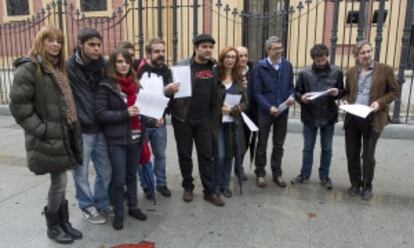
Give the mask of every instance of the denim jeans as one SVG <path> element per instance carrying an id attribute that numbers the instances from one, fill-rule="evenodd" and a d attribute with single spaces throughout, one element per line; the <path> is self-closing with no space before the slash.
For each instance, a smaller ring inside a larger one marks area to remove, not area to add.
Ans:
<path id="1" fill-rule="evenodd" d="M 47 206 L 48 212 L 52 212 L 54 213 L 58 212 L 61 206 L 61 205 L 65 200 L 65 196 L 67 181 L 67 174 L 65 170 L 64 172 L 56 173 L 50 173 L 51 181 L 51 183 L 48 194 L 48 202 Z"/>
<path id="2" fill-rule="evenodd" d="M 227 189 L 229 189 L 230 180 L 231 176 L 231 172 L 233 157 L 235 158 L 235 167 L 240 169 L 242 161 L 241 157 L 240 136 L 239 131 L 235 123 L 223 123 L 219 129 L 218 138 L 218 144 L 217 149 L 218 157 L 217 155 L 215 174 L 216 186 L 216 190 L 218 193 Z"/>
<path id="3" fill-rule="evenodd" d="M 320 128 L 320 135 L 321 151 L 319 173 L 319 177 L 321 180 L 329 177 L 329 171 L 331 163 L 332 153 L 332 143 L 334 131 L 334 125 L 327 125 L 319 127 L 310 125 L 304 124 L 303 129 L 303 152 L 301 175 L 303 177 L 309 179 L 312 171 L 313 157 L 314 148 L 318 131 Z"/>
<path id="4" fill-rule="evenodd" d="M 165 124 L 158 128 L 147 128 L 146 130 L 148 134 L 149 139 L 154 160 L 152 166 L 156 181 L 155 182 L 157 187 L 162 186 L 167 186 L 166 169 L 166 155 L 167 133 Z M 142 173 L 141 175 L 142 170 L 138 170 L 139 176 L 141 180 L 142 177 Z"/>
<path id="5" fill-rule="evenodd" d="M 111 163 L 109 159 L 107 144 L 103 133 L 97 133 L 95 134 L 82 134 L 83 150 L 83 163 L 81 166 L 77 166 L 73 171 L 73 175 L 76 191 L 76 198 L 81 209 L 93 206 L 99 209 L 107 209 L 110 205 L 108 191 L 111 178 Z M 89 165 L 92 161 L 96 172 L 96 176 L 93 191 L 91 190 L 89 182 Z"/>
<path id="6" fill-rule="evenodd" d="M 137 142 L 129 145 L 114 145 L 109 146 L 109 153 L 113 169 L 111 187 L 111 197 L 114 208 L 115 215 L 123 215 L 124 213 L 123 205 L 125 185 L 127 189 L 127 204 L 129 208 L 137 208 L 138 203 L 137 196 L 137 166 L 139 161 L 140 153 L 140 144 L 141 143 Z"/>

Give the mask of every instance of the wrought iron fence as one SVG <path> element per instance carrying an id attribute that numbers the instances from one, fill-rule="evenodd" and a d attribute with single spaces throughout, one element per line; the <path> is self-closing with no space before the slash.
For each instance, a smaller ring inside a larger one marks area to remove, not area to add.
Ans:
<path id="1" fill-rule="evenodd" d="M 144 57 L 144 42 L 151 38 L 160 37 L 166 41 L 167 61 L 171 64 L 192 54 L 192 37 L 203 32 L 211 33 L 216 39 L 215 54 L 228 45 L 234 46 L 243 45 L 249 49 L 250 57 L 253 61 L 265 56 L 264 42 L 269 35 L 279 35 L 285 43 L 285 55 L 292 63 L 296 71 L 312 62 L 308 51 L 315 43 L 326 43 L 331 49 L 331 62 L 346 70 L 355 64 L 351 50 L 356 41 L 366 38 L 373 43 L 375 60 L 389 64 L 395 68 L 401 88 L 401 93 L 393 108 L 393 120 L 398 123 L 402 117 L 404 123 L 414 119 L 414 113 L 410 107 L 412 103 L 413 73 L 413 54 L 414 40 L 411 33 L 413 0 L 297 0 L 230 1 L 220 0 L 205 1 L 197 0 L 124 0 L 117 6 L 112 6 L 112 10 L 90 13 L 81 11 L 76 5 L 74 0 L 52 0 L 39 12 L 25 20 L 0 24 L 0 103 L 8 104 L 8 92 L 13 76 L 13 60 L 28 53 L 37 31 L 45 24 L 52 24 L 62 29 L 66 35 L 65 51 L 69 56 L 77 44 L 77 32 L 84 27 L 92 27 L 100 31 L 103 37 L 103 52 L 106 56 L 123 40 L 129 40 L 136 46 L 137 56 Z"/>

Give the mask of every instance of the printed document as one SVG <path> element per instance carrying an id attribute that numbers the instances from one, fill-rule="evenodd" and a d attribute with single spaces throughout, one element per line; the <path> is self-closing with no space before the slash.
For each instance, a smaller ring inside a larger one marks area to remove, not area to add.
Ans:
<path id="1" fill-rule="evenodd" d="M 223 104 L 226 105 L 231 108 L 239 104 L 241 99 L 241 95 L 233 94 L 226 94 L 226 96 Z M 222 122 L 234 122 L 234 118 L 229 115 L 223 115 L 222 118 Z"/>
<path id="2" fill-rule="evenodd" d="M 362 118 L 365 118 L 374 110 L 368 106 L 359 104 L 344 104 L 346 105 L 341 105 L 340 108 L 341 109 L 351 114 L 358 116 Z"/>
<path id="3" fill-rule="evenodd" d="M 138 98 L 135 104 L 138 107 L 140 114 L 146 116 L 151 117 L 157 119 L 161 119 L 169 101 L 169 98 L 165 97 L 166 96 L 156 94 L 150 91 L 144 90 L 140 90 L 138 94 Z"/>
<path id="4" fill-rule="evenodd" d="M 179 83 L 179 90 L 174 94 L 174 98 L 180 98 L 191 97 L 192 95 L 191 73 L 191 69 L 190 66 L 173 66 L 171 69 L 173 77 L 173 81 Z"/>

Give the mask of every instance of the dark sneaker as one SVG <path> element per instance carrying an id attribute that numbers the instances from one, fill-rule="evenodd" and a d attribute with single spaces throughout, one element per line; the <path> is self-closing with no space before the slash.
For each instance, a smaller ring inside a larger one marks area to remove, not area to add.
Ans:
<path id="1" fill-rule="evenodd" d="M 87 208 L 81 209 L 82 212 L 82 216 L 89 222 L 93 224 L 103 224 L 107 221 L 106 220 L 99 212 L 94 206 L 92 206 Z"/>
<path id="2" fill-rule="evenodd" d="M 168 188 L 167 186 L 160 186 L 156 188 L 158 189 L 157 190 L 161 195 L 165 197 L 169 197 L 171 196 L 171 192 Z"/>
<path id="3" fill-rule="evenodd" d="M 328 177 L 329 178 L 325 178 L 321 180 L 321 185 L 325 187 L 326 189 L 331 190 L 332 190 L 332 180 Z"/>
<path id="4" fill-rule="evenodd" d="M 352 185 L 348 190 L 348 195 L 352 197 L 354 197 L 358 195 L 359 195 L 360 191 L 360 187 L 358 186 Z"/>
<path id="5" fill-rule="evenodd" d="M 216 206 L 221 207 L 225 205 L 225 203 L 220 197 L 213 194 L 208 194 L 210 195 L 204 195 L 204 200 L 205 200 L 209 202 Z"/>
<path id="6" fill-rule="evenodd" d="M 232 196 L 232 191 L 230 189 L 226 189 L 222 191 L 223 196 L 227 198 L 231 198 Z"/>
<path id="7" fill-rule="evenodd" d="M 298 175 L 298 176 L 294 178 L 290 181 L 292 185 L 297 184 L 303 184 L 308 182 L 309 180 L 301 175 Z"/>
<path id="8" fill-rule="evenodd" d="M 133 209 L 129 209 L 128 212 L 129 215 L 139 220 L 145 221 L 146 219 L 147 221 L 147 216 L 143 213 L 142 212 L 139 208 L 131 208 Z"/>
<path id="9" fill-rule="evenodd" d="M 123 215 L 115 215 L 113 221 L 113 227 L 115 230 L 119 230 L 123 229 Z"/>
<path id="10" fill-rule="evenodd" d="M 143 191 L 145 195 L 145 198 L 148 200 L 153 200 L 154 197 L 152 192 L 149 191 L 148 188 L 143 188 Z"/>
<path id="11" fill-rule="evenodd" d="M 193 192 L 191 191 L 184 191 L 183 196 L 184 197 L 182 197 L 185 202 L 191 202 L 193 199 Z"/>
<path id="12" fill-rule="evenodd" d="M 367 188 L 363 188 L 365 189 L 362 189 L 361 196 L 362 199 L 367 201 L 371 200 L 373 196 L 372 189 Z"/>

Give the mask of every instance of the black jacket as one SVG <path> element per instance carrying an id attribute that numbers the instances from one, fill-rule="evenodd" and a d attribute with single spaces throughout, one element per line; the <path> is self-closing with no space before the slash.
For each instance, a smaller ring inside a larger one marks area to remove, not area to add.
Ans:
<path id="1" fill-rule="evenodd" d="M 257 108 L 257 104 L 254 97 L 253 90 L 253 73 L 254 65 L 250 60 L 247 64 L 249 68 L 245 76 L 247 81 L 247 90 L 246 88 L 248 102 L 248 106 L 246 110 L 246 114 L 251 118 L 251 120 L 257 123 L 257 113 L 258 109 Z"/>
<path id="2" fill-rule="evenodd" d="M 191 105 L 192 97 L 187 97 L 185 98 L 173 98 L 170 102 L 171 113 L 172 117 L 183 122 L 187 119 L 187 114 L 189 110 Z M 211 100 L 210 113 L 210 118 L 213 118 L 215 109 L 217 108 L 218 101 L 217 98 L 217 92 L 216 88 L 218 84 L 218 76 L 217 69 L 214 62 L 212 60 L 208 62 L 213 68 L 213 79 L 214 83 L 213 88 L 213 95 Z M 182 66 L 187 66 L 187 65 L 191 66 L 191 71 L 192 87 L 194 87 L 194 82 L 195 74 L 194 70 L 192 66 L 193 62 L 193 58 L 188 58 L 176 64 Z"/>
<path id="3" fill-rule="evenodd" d="M 316 71 L 313 66 L 309 66 L 303 69 L 299 74 L 295 89 L 295 98 L 301 105 L 301 121 L 305 124 L 316 126 L 322 126 L 328 124 L 335 124 L 338 120 L 338 107 L 335 100 L 342 98 L 344 91 L 343 74 L 340 69 L 333 65 L 329 65 L 327 69 L 319 72 Z M 303 94 L 310 92 L 318 92 L 326 90 L 330 88 L 338 88 L 338 95 L 335 97 L 329 95 L 318 98 L 305 104 L 301 100 Z"/>
<path id="4" fill-rule="evenodd" d="M 97 122 L 95 118 L 94 111 L 94 104 L 97 90 L 99 83 L 103 78 L 105 73 L 104 68 L 105 64 L 103 60 L 97 61 L 101 64 L 93 77 L 87 75 L 87 73 L 83 70 L 81 65 L 77 62 L 76 54 L 74 54 L 67 60 L 67 70 L 68 76 L 73 92 L 77 110 L 78 115 L 83 133 L 97 133 L 102 131 L 101 127 Z"/>
<path id="5" fill-rule="evenodd" d="M 25 137 L 25 144 L 27 155 L 27 163 L 30 170 L 36 174 L 57 173 L 73 168 L 77 165 L 82 163 L 81 133 L 79 123 L 76 123 L 72 128 L 67 124 L 66 115 L 67 108 L 62 94 L 52 74 L 43 65 L 41 61 L 32 57 L 25 57 L 15 61 L 16 69 L 10 93 L 10 110 L 17 123 L 24 129 Z"/>
<path id="6" fill-rule="evenodd" d="M 114 81 L 110 79 L 104 79 L 100 84 L 97 92 L 95 106 L 95 115 L 97 120 L 102 126 L 108 145 L 127 145 L 132 143 L 131 134 L 130 118 L 127 110 L 127 106 L 121 93 L 116 87 Z M 145 126 L 151 127 L 155 127 L 156 120 L 152 118 L 148 118 L 140 115 L 141 121 L 141 133 L 142 137 L 140 141 L 144 140 L 146 135 Z"/>

